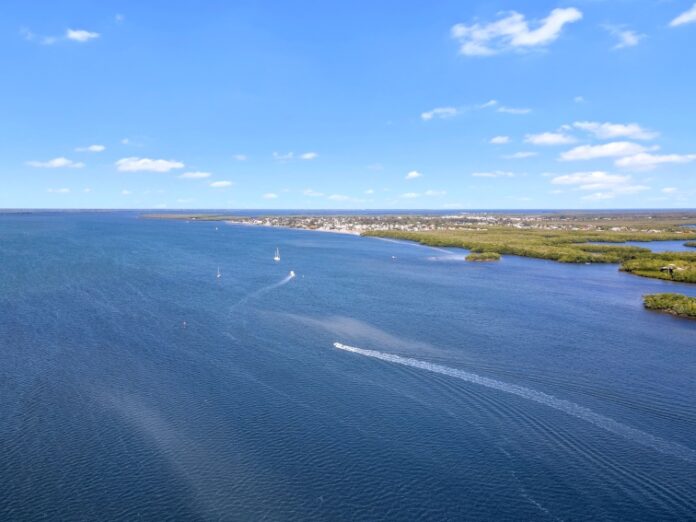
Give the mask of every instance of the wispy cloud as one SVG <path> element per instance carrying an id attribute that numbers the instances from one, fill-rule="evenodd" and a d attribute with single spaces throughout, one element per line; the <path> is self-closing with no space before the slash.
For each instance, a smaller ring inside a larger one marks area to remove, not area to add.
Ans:
<path id="1" fill-rule="evenodd" d="M 50 188 L 46 190 L 50 193 L 65 194 L 71 193 L 70 192 L 72 191 L 68 188 Z"/>
<path id="2" fill-rule="evenodd" d="M 185 164 L 181 162 L 173 160 L 156 159 L 133 157 L 119 159 L 116 163 L 117 170 L 125 172 L 137 172 L 141 171 L 158 172 L 168 172 L 171 170 L 184 168 Z"/>
<path id="3" fill-rule="evenodd" d="M 52 169 L 57 168 L 83 168 L 85 165 L 81 162 L 76 162 L 64 157 L 60 157 L 45 161 L 28 161 L 26 165 L 37 168 L 48 168 Z"/>
<path id="4" fill-rule="evenodd" d="M 684 12 L 679 15 L 671 21 L 669 25 L 672 27 L 675 27 L 683 25 L 692 23 L 696 23 L 696 2 L 691 8 Z"/>
<path id="5" fill-rule="evenodd" d="M 636 123 L 620 124 L 608 122 L 578 121 L 571 125 L 576 128 L 587 132 L 600 139 L 606 139 L 627 138 L 641 140 L 650 140 L 659 136 L 659 133 L 646 129 Z"/>
<path id="6" fill-rule="evenodd" d="M 440 107 L 421 113 L 421 119 L 426 120 L 431 120 L 435 118 L 444 119 L 451 118 L 459 114 L 460 110 L 454 107 Z"/>
<path id="7" fill-rule="evenodd" d="M 644 146 L 635 143 L 622 141 L 596 145 L 582 145 L 574 148 L 561 154 L 560 159 L 564 161 L 589 160 L 601 158 L 619 157 L 636 155 L 647 150 Z"/>
<path id="8" fill-rule="evenodd" d="M 493 22 L 488 23 L 458 24 L 452 27 L 451 36 L 460 43 L 459 52 L 464 55 L 471 56 L 489 56 L 512 50 L 519 50 L 545 46 L 556 40 L 560 35 L 565 25 L 579 21 L 582 17 L 582 13 L 578 9 L 571 7 L 553 9 L 547 17 L 534 23 L 535 28 L 531 29 L 524 15 L 513 11 Z"/>
<path id="9" fill-rule="evenodd" d="M 262 195 L 262 198 L 267 200 L 276 199 L 279 197 L 278 194 L 270 192 Z"/>
<path id="10" fill-rule="evenodd" d="M 178 177 L 182 179 L 202 179 L 209 178 L 212 174 L 208 172 L 195 171 L 191 171 L 193 172 L 186 172 L 179 175 Z"/>
<path id="11" fill-rule="evenodd" d="M 481 172 L 474 172 L 471 174 L 473 177 L 492 178 L 498 178 L 513 177 L 516 175 L 512 172 L 505 171 L 495 170 L 497 171 Z"/>
<path id="12" fill-rule="evenodd" d="M 510 136 L 500 135 L 494 137 L 490 139 L 489 143 L 492 144 L 506 144 L 510 142 Z"/>
<path id="13" fill-rule="evenodd" d="M 637 154 L 620 158 L 615 163 L 618 167 L 639 169 L 640 170 L 648 170 L 662 164 L 678 164 L 689 163 L 696 160 L 696 154 L 654 154 L 643 152 Z"/>
<path id="14" fill-rule="evenodd" d="M 504 155 L 503 158 L 506 159 L 524 159 L 536 156 L 539 154 L 537 152 L 529 151 L 520 151 L 508 155 Z"/>
<path id="15" fill-rule="evenodd" d="M 310 188 L 303 190 L 303 195 L 310 197 L 323 197 L 324 193 L 316 191 Z"/>
<path id="16" fill-rule="evenodd" d="M 248 157 L 246 155 L 242 154 L 237 154 L 233 156 L 233 159 L 237 161 L 244 161 L 248 160 Z"/>
<path id="17" fill-rule="evenodd" d="M 95 145 L 91 145 L 84 147 L 77 147 L 75 150 L 78 152 L 102 152 L 107 149 L 104 145 L 94 144 Z"/>
<path id="18" fill-rule="evenodd" d="M 93 32 L 82 29 L 67 29 L 65 36 L 67 39 L 78 42 L 83 43 L 100 37 L 100 34 L 96 32 Z"/>
<path id="19" fill-rule="evenodd" d="M 618 195 L 629 194 L 633 194 L 650 189 L 649 187 L 641 184 L 635 184 L 630 176 L 610 174 L 603 171 L 594 171 L 592 172 L 580 172 L 554 177 L 551 181 L 552 184 L 570 186 L 577 190 L 591 193 L 584 196 L 582 199 L 589 200 L 595 200 L 612 199 Z"/>
<path id="20" fill-rule="evenodd" d="M 613 49 L 622 49 L 637 46 L 646 35 L 638 33 L 623 26 L 607 25 L 603 27 L 613 36 L 617 39 L 617 43 L 613 47 Z"/>
<path id="21" fill-rule="evenodd" d="M 22 28 L 19 32 L 26 41 L 33 42 L 43 45 L 52 45 L 62 41 L 68 40 L 80 43 L 84 43 L 97 38 L 101 36 L 99 33 L 89 31 L 82 29 L 67 29 L 63 36 L 51 36 L 39 35 L 34 33 L 28 29 Z"/>
<path id="22" fill-rule="evenodd" d="M 533 111 L 529 108 L 516 108 L 504 106 L 499 106 L 497 112 L 515 115 L 525 115 L 530 113 Z"/>
<path id="23" fill-rule="evenodd" d="M 545 132 L 537 134 L 527 134 L 524 141 L 533 145 L 548 146 L 562 145 L 574 143 L 577 141 L 574 137 L 561 132 Z"/>
<path id="24" fill-rule="evenodd" d="M 274 159 L 281 162 L 285 162 L 297 159 L 303 160 L 307 161 L 316 159 L 319 155 L 315 152 L 307 152 L 297 155 L 293 152 L 284 153 L 274 152 L 272 154 Z"/>
<path id="25" fill-rule="evenodd" d="M 444 196 L 448 193 L 443 190 L 436 190 L 430 189 L 421 193 L 417 192 L 409 192 L 401 194 L 399 197 L 403 199 L 414 199 L 422 197 L 439 197 Z"/>
<path id="26" fill-rule="evenodd" d="M 233 183 L 230 181 L 221 180 L 223 181 L 215 181 L 210 183 L 209 186 L 213 188 L 226 188 L 232 186 Z"/>
<path id="27" fill-rule="evenodd" d="M 419 178 L 423 176 L 419 171 L 413 170 L 409 172 L 408 172 L 405 177 L 406 180 L 411 180 Z"/>

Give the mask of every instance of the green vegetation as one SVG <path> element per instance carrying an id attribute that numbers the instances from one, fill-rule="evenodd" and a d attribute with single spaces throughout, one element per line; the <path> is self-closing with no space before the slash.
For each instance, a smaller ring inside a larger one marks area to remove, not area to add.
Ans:
<path id="1" fill-rule="evenodd" d="M 499 253 L 493 252 L 483 252 L 481 253 L 471 253 L 466 256 L 466 261 L 479 262 L 485 262 L 496 261 L 500 260 L 501 256 Z"/>
<path id="2" fill-rule="evenodd" d="M 476 253 L 491 252 L 537 258 L 569 263 L 617 263 L 651 253 L 649 249 L 639 247 L 602 244 L 587 244 L 591 242 L 601 242 L 606 243 L 632 241 L 647 241 L 667 239 L 682 239 L 696 234 L 680 230 L 656 232 L 630 232 L 555 230 L 539 229 L 519 229 L 511 227 L 491 227 L 486 229 L 439 230 L 422 232 L 394 231 L 383 231 L 369 232 L 365 235 L 415 241 L 425 245 L 440 247 L 456 247 L 468 249 Z"/>
<path id="3" fill-rule="evenodd" d="M 696 318 L 696 298 L 674 293 L 662 293 L 660 294 L 652 294 L 644 296 L 644 305 L 647 309 L 666 312 L 675 315 L 683 317 Z"/>
<path id="4" fill-rule="evenodd" d="M 621 265 L 620 270 L 644 277 L 650 277 L 679 282 L 696 283 L 696 252 L 666 252 L 664 253 L 653 253 L 645 255 L 632 259 L 624 261 Z"/>
<path id="5" fill-rule="evenodd" d="M 696 248 L 696 241 L 688 241 L 683 244 L 688 247 L 692 247 Z"/>

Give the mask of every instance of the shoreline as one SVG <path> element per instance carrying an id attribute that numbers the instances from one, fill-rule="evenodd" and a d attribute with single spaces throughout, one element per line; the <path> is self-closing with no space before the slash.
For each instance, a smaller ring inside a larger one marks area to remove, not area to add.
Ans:
<path id="1" fill-rule="evenodd" d="M 298 227 L 271 225 L 225 220 L 222 222 L 228 225 L 265 228 L 272 229 L 295 230 L 300 230 L 312 232 L 320 232 L 353 236 L 362 237 L 362 233 L 355 231 L 330 229 Z"/>

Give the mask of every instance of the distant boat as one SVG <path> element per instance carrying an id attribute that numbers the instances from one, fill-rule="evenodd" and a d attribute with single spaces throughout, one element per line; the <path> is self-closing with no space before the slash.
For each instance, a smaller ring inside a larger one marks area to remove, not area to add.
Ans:
<path id="1" fill-rule="evenodd" d="M 279 262 L 280 260 L 280 255 L 279 250 L 280 249 L 276 248 L 274 257 L 274 261 Z"/>
<path id="2" fill-rule="evenodd" d="M 219 267 L 218 266 L 216 278 L 218 278 L 218 279 L 222 277 L 222 275 Z"/>
<path id="3" fill-rule="evenodd" d="M 296 276 L 295 272 L 291 270 L 289 274 L 290 279 L 291 278 L 294 278 Z"/>

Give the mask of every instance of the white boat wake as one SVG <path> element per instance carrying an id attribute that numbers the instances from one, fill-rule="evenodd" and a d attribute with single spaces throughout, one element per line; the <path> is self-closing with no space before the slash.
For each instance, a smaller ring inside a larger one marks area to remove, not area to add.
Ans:
<path id="1" fill-rule="evenodd" d="M 267 286 L 260 289 L 244 297 L 232 307 L 232 311 L 233 310 L 248 301 L 256 298 L 279 287 L 283 286 L 289 282 L 296 277 L 295 271 L 290 271 L 288 275 L 278 282 Z"/>
<path id="2" fill-rule="evenodd" d="M 547 406 L 594 425 L 616 435 L 653 449 L 661 453 L 675 457 L 688 462 L 696 462 L 696 451 L 678 443 L 668 441 L 621 423 L 577 404 L 554 396 L 518 385 L 507 383 L 461 370 L 419 360 L 377 351 L 358 348 L 335 342 L 334 347 L 344 351 L 392 363 L 419 369 L 452 377 L 517 396 Z"/>

